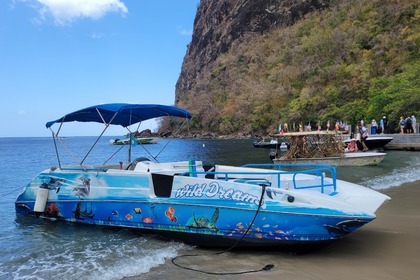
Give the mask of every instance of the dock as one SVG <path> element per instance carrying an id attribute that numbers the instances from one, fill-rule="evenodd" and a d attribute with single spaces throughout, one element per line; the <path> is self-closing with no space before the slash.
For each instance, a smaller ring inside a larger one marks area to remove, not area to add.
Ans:
<path id="1" fill-rule="evenodd" d="M 415 150 L 419 151 L 420 149 L 420 136 L 419 132 L 414 134 L 377 134 L 369 135 L 369 137 L 382 136 L 386 136 L 393 137 L 393 140 L 384 147 L 385 150 L 411 150 L 415 151 Z"/>

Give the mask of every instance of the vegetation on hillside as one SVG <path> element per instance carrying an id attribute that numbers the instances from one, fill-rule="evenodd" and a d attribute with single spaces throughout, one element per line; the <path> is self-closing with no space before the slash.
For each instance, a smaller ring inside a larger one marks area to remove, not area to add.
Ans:
<path id="1" fill-rule="evenodd" d="M 400 116 L 410 114 L 420 115 L 420 12 L 418 0 L 367 1 L 363 0 L 339 1 L 337 5 L 322 11 L 314 12 L 290 27 L 277 29 L 263 35 L 254 33 L 245 35 L 241 40 L 234 43 L 229 52 L 219 56 L 210 72 L 201 74 L 192 84 L 191 88 L 176 105 L 191 111 L 193 118 L 189 126 L 189 131 L 208 132 L 223 135 L 242 134 L 263 135 L 276 132 L 279 123 L 311 123 L 313 128 L 319 120 L 324 128 L 327 122 L 344 121 L 354 125 L 360 118 L 368 122 L 373 119 L 377 120 L 385 115 L 390 121 L 391 127 L 396 127 Z"/>

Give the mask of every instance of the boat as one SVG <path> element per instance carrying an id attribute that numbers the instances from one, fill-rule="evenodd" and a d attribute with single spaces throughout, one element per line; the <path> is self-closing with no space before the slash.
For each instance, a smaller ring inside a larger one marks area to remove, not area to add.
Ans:
<path id="1" fill-rule="evenodd" d="M 159 142 L 160 138 L 156 137 L 136 137 L 135 139 L 134 137 L 135 144 L 155 144 Z M 129 138 L 123 139 L 115 138 L 117 139 L 112 139 L 108 142 L 113 145 L 126 145 L 130 143 L 131 142 Z"/>
<path id="2" fill-rule="evenodd" d="M 383 150 L 386 145 L 393 140 L 393 137 L 385 136 L 373 136 L 369 135 L 367 139 L 366 138 L 365 143 L 368 149 L 373 150 Z M 349 139 L 345 139 L 343 143 L 348 144 L 352 141 L 356 141 L 356 139 L 352 138 L 353 139 L 347 138 Z M 363 147 L 358 148 L 361 150 L 362 148 Z"/>
<path id="3" fill-rule="evenodd" d="M 313 131 L 309 132 L 294 132 L 282 134 L 290 139 L 291 145 L 288 152 L 280 157 L 276 154 L 270 153 L 269 158 L 275 163 L 295 163 L 318 164 L 325 164 L 337 166 L 374 166 L 380 164 L 386 156 L 386 153 L 376 152 L 348 151 L 350 150 L 345 149 L 344 142 L 332 131 Z"/>
<path id="4" fill-rule="evenodd" d="M 131 145 L 124 146 L 129 150 L 127 162 L 112 161 L 112 157 L 107 161 L 92 165 L 84 163 L 108 127 L 112 125 L 129 129 L 130 125 L 149 119 L 162 117 L 181 118 L 180 130 L 192 116 L 189 112 L 174 106 L 114 103 L 93 106 L 70 113 L 58 119 L 46 123 L 46 127 L 51 129 L 59 166 L 49 168 L 41 172 L 25 186 L 15 203 L 17 215 L 33 216 L 34 223 L 38 223 L 36 217 L 54 221 L 66 221 L 75 223 L 128 228 L 199 246 L 210 247 L 248 247 L 309 248 L 340 239 L 375 219 L 375 212 L 389 197 L 377 191 L 355 184 L 337 179 L 335 167 L 325 165 L 249 164 L 234 166 L 218 164 L 207 166 L 200 160 L 192 159 L 170 162 L 159 162 L 157 158 L 138 158 L 131 160 Z M 84 158 L 75 165 L 63 165 L 59 152 L 70 152 L 60 147 L 56 137 L 65 123 L 73 121 L 102 123 L 105 129 L 94 142 Z M 58 126 L 58 131 L 52 128 Z"/>
<path id="5" fill-rule="evenodd" d="M 160 138 L 156 137 L 139 137 L 141 138 L 136 138 L 138 142 L 138 144 L 155 144 L 159 142 Z"/>
<path id="6" fill-rule="evenodd" d="M 289 145 L 285 141 L 279 142 L 278 139 L 271 139 L 268 141 L 264 140 L 266 139 L 259 140 L 261 141 L 255 140 L 253 142 L 253 146 L 256 148 L 265 148 L 276 149 L 287 150 Z"/>
<path id="7" fill-rule="evenodd" d="M 124 139 L 117 138 L 109 140 L 110 144 L 115 145 L 126 145 L 130 143 L 130 139 Z"/>

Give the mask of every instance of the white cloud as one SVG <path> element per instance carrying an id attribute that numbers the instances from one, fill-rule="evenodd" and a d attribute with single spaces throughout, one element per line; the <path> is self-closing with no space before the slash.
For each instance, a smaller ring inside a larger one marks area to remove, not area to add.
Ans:
<path id="1" fill-rule="evenodd" d="M 104 37 L 104 34 L 102 33 L 97 33 L 95 32 L 91 34 L 91 38 L 94 39 L 100 39 Z"/>
<path id="2" fill-rule="evenodd" d="M 98 19 L 102 17 L 106 14 L 112 12 L 120 13 L 124 15 L 129 12 L 124 3 L 119 0 L 35 0 L 40 6 L 38 7 L 41 19 L 45 20 L 51 16 L 58 25 L 67 25 L 79 18 L 83 18 Z"/>
<path id="3" fill-rule="evenodd" d="M 190 36 L 194 33 L 193 32 L 192 30 L 187 30 L 182 27 L 183 26 L 178 26 L 177 29 L 179 34 L 183 36 Z"/>

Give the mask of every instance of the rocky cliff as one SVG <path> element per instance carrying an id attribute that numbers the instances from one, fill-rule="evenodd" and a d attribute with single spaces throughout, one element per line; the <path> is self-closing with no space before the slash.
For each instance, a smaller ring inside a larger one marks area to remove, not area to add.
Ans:
<path id="1" fill-rule="evenodd" d="M 175 104 L 186 95 L 190 94 L 194 90 L 194 86 L 200 78 L 200 74 L 210 70 L 213 66 L 213 62 L 222 54 L 227 52 L 234 46 L 236 41 L 239 45 L 243 39 L 245 34 L 254 33 L 262 34 L 274 27 L 290 25 L 302 17 L 309 12 L 327 7 L 334 0 L 220 0 L 216 1 L 212 0 L 201 0 L 199 4 L 194 22 L 194 27 L 192 40 L 188 47 L 183 63 L 181 73 L 176 85 Z"/>

